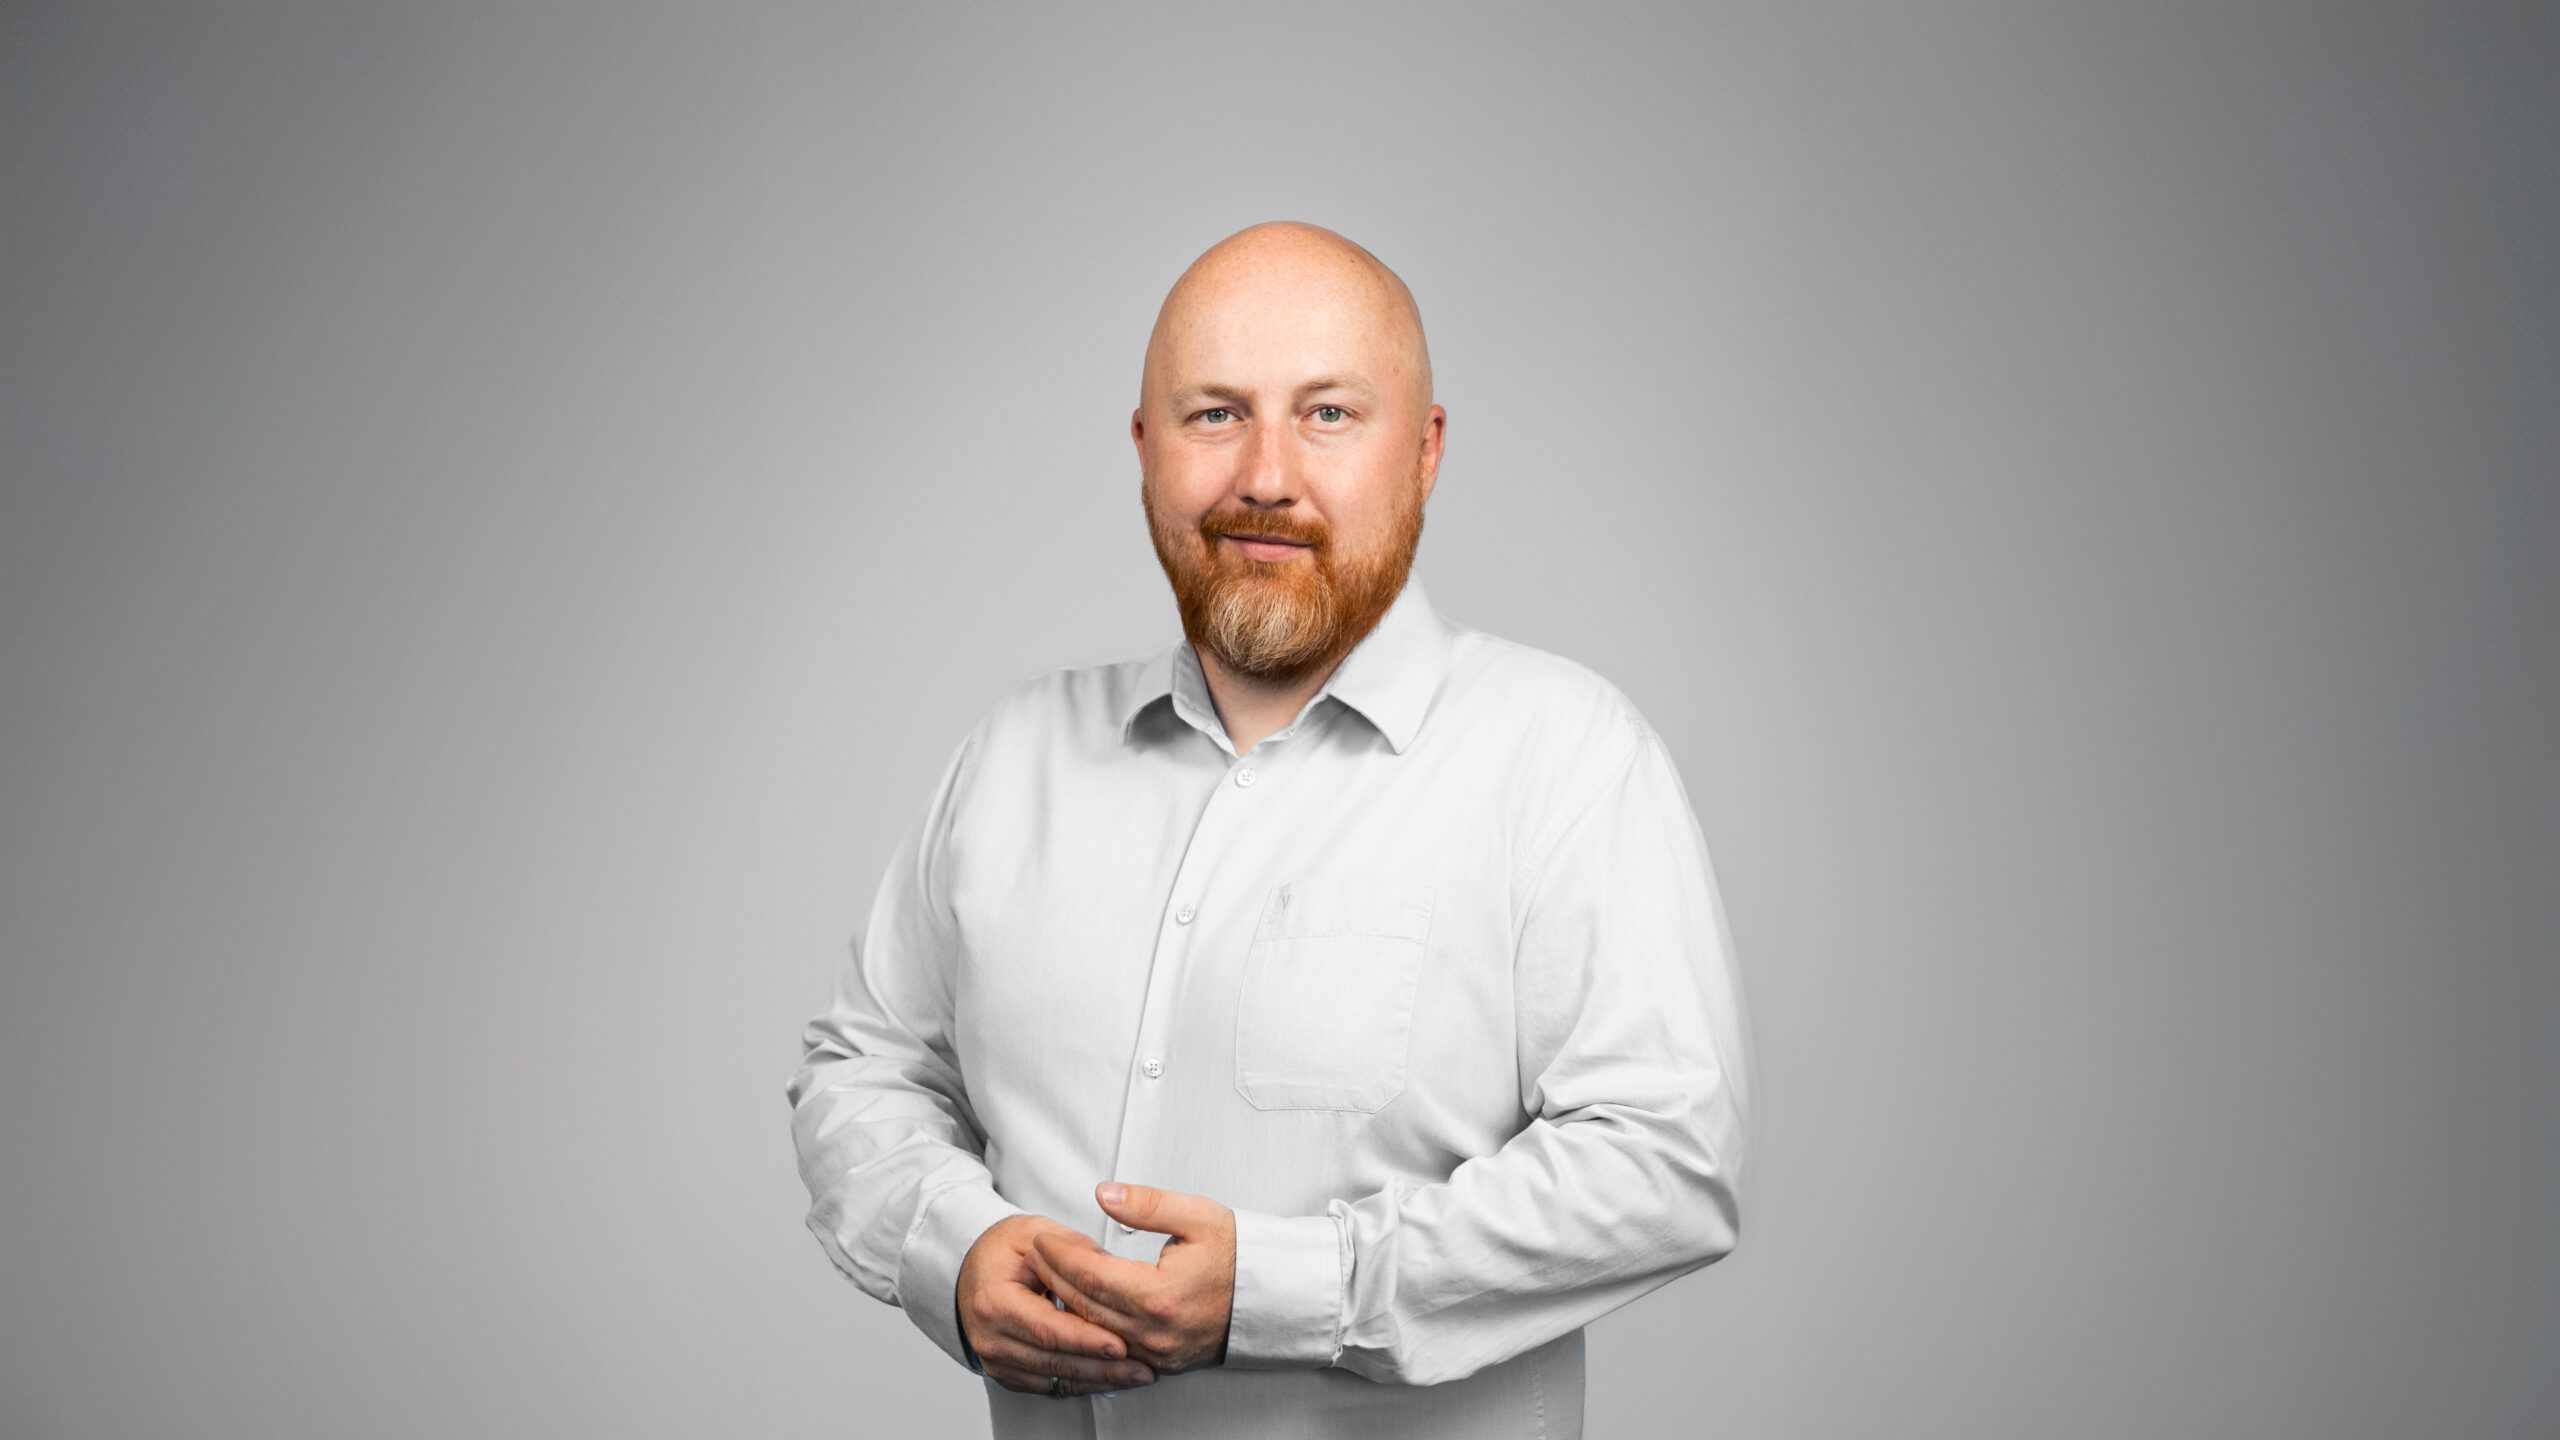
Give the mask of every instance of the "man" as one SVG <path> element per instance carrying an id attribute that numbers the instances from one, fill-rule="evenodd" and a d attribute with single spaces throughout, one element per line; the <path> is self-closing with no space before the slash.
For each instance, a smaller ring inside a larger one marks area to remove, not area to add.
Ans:
<path id="1" fill-rule="evenodd" d="M 1263 225 L 1214 246 L 1174 286 L 1150 338 L 1134 420 L 1146 515 L 1188 639 L 1146 660 L 1049 674 L 1014 690 L 963 741 L 918 832 L 898 853 L 790 1090 L 813 1230 L 837 1266 L 987 1378 L 997 1436 L 1566 1436 L 1580 1433 L 1583 1324 L 1734 1246 L 1748 1094 L 1745 1034 L 1729 941 L 1700 835 L 1663 747 L 1619 693 L 1577 666 L 1443 621 L 1407 577 L 1445 436 L 1418 314 L 1403 283 L 1359 246 L 1313 226 Z"/>

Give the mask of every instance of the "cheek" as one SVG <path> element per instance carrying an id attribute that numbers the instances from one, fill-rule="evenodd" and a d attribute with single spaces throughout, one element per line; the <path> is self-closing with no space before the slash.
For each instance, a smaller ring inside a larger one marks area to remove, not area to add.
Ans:
<path id="1" fill-rule="evenodd" d="M 1197 524 L 1228 492 L 1231 467 L 1223 455 L 1203 452 L 1200 447 L 1173 446 L 1158 456 L 1144 478 L 1151 505 L 1161 514 L 1188 524 Z"/>
<path id="2" fill-rule="evenodd" d="M 1325 483 L 1309 485 L 1307 498 L 1330 525 L 1338 546 L 1361 553 L 1386 542 L 1395 532 L 1402 505 L 1399 497 L 1414 485 L 1413 474 L 1370 465 L 1354 473 L 1347 469 L 1328 477 Z"/>
<path id="3" fill-rule="evenodd" d="M 1165 519 L 1176 519 L 1188 511 L 1187 487 L 1179 470 L 1160 459 L 1146 468 L 1142 476 L 1142 494 L 1149 513 Z"/>

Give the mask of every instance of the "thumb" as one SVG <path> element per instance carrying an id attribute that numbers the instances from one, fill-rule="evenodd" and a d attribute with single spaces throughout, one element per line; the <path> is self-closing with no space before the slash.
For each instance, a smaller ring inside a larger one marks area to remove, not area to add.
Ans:
<path id="1" fill-rule="evenodd" d="M 1097 1186 L 1096 1197 L 1105 1214 L 1133 1229 L 1191 1238 L 1214 1231 L 1226 1220 L 1227 1208 L 1205 1197 L 1135 1185 L 1107 1182 Z"/>

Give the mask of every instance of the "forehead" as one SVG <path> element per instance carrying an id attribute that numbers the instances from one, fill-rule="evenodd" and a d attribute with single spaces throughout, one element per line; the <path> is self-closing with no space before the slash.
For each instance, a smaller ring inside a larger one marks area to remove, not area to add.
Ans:
<path id="1" fill-rule="evenodd" d="M 1396 298 L 1369 276 L 1256 266 L 1229 274 L 1189 278 L 1167 306 L 1150 349 L 1150 378 L 1167 388 L 1201 384 L 1291 385 L 1320 375 L 1362 380 L 1383 386 L 1411 375 L 1409 325 Z"/>

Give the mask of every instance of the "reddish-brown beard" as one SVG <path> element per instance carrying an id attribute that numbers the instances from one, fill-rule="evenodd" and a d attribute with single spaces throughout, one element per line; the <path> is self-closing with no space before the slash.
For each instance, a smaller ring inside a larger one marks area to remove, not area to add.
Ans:
<path id="1" fill-rule="evenodd" d="M 1142 491 L 1156 554 L 1174 590 L 1184 628 L 1193 645 L 1234 671 L 1272 685 L 1289 686 L 1333 666 L 1376 626 L 1404 587 L 1420 538 L 1423 512 L 1419 485 L 1407 488 L 1381 544 L 1369 555 L 1346 554 L 1334 544 L 1328 524 L 1286 512 L 1213 512 L 1189 531 L 1167 520 Z M 1215 543 L 1226 534 L 1271 537 L 1309 545 L 1305 559 L 1258 561 Z"/>

